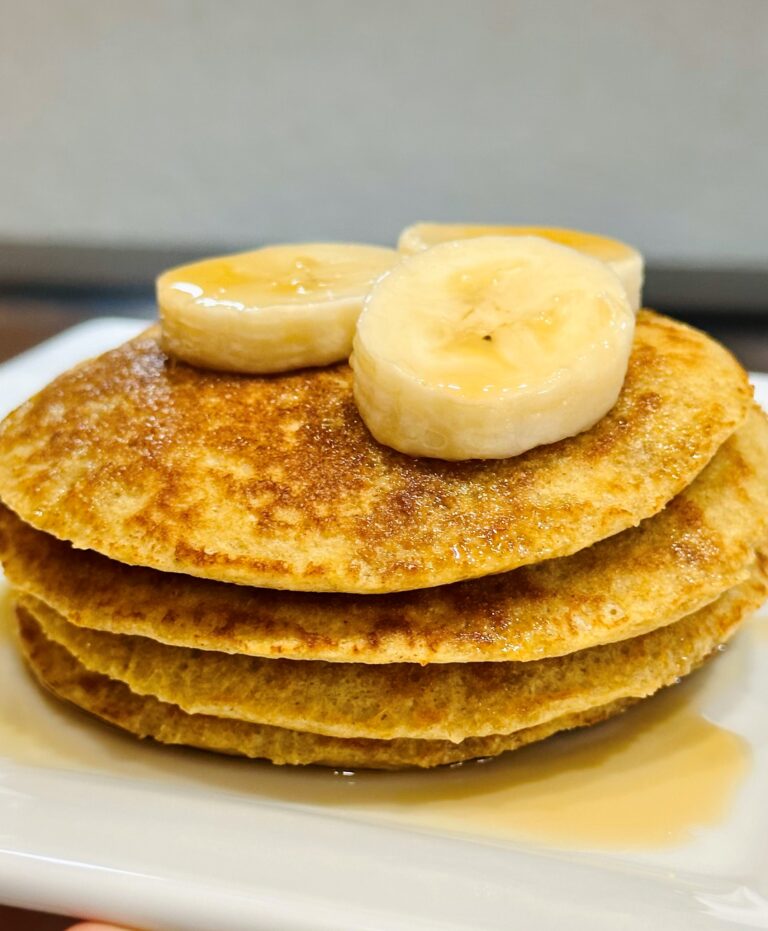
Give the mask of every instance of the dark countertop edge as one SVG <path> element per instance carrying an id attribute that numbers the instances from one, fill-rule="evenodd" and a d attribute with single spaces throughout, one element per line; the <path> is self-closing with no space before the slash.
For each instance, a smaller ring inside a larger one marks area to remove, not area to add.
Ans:
<path id="1" fill-rule="evenodd" d="M 85 291 L 107 288 L 141 297 L 151 297 L 155 275 L 167 268 L 207 255 L 224 253 L 228 249 L 219 245 L 174 248 L 116 244 L 100 245 L 89 244 L 73 245 L 9 242 L 0 239 L 0 290 L 7 294 L 14 293 Z M 768 314 L 768 259 L 764 266 L 662 264 L 649 262 L 643 299 L 646 305 L 680 313 L 725 312 Z M 244 247 L 233 245 L 231 251 Z"/>

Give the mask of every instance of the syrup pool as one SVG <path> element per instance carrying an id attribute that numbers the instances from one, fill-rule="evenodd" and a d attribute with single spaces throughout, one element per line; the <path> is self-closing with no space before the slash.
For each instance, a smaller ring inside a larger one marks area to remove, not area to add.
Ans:
<path id="1" fill-rule="evenodd" d="M 723 820 L 750 766 L 751 752 L 743 738 L 713 723 L 697 710 L 698 685 L 708 676 L 718 675 L 718 661 L 681 685 L 666 690 L 604 724 L 558 736 L 496 759 L 429 771 L 336 773 L 320 768 L 293 769 L 140 742 L 42 693 L 24 670 L 13 641 L 11 599 L 3 593 L 0 650 L 0 752 L 6 758 L 37 766 L 107 772 L 191 784 L 205 789 L 243 792 L 264 800 L 324 808 L 351 815 L 476 836 L 532 841 L 546 846 L 612 850 L 658 848 L 682 844 L 698 831 Z M 757 620 L 752 631 L 762 649 L 768 620 Z"/>

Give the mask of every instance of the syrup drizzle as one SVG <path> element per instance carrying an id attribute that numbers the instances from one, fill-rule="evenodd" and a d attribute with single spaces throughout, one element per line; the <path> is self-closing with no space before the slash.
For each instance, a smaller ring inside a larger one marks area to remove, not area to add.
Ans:
<path id="1" fill-rule="evenodd" d="M 493 760 L 422 772 L 336 774 L 320 768 L 294 769 L 249 761 L 225 759 L 190 750 L 168 748 L 137 741 L 38 691 L 22 668 L 10 638 L 10 600 L 0 591 L 0 753 L 18 761 L 37 765 L 103 771 L 246 793 L 261 799 L 342 810 L 358 816 L 477 836 L 529 841 L 548 846 L 596 849 L 659 848 L 684 842 L 693 832 L 724 818 L 734 795 L 750 766 L 751 751 L 745 739 L 711 722 L 695 709 L 698 686 L 712 673 L 717 674 L 718 663 L 604 724 L 562 735 Z M 752 624 L 760 640 L 768 636 L 768 618 Z"/>

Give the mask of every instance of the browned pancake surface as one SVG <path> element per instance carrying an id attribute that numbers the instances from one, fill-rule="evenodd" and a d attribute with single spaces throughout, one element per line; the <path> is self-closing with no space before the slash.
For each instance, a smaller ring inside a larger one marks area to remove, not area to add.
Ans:
<path id="1" fill-rule="evenodd" d="M 65 374 L 10 415 L 0 427 L 0 498 L 25 521 L 53 535 L 127 563 L 250 585 L 315 591 L 382 592 L 426 587 L 499 572 L 576 551 L 654 514 L 693 479 L 747 414 L 750 391 L 744 372 L 727 351 L 703 334 L 651 312 L 641 312 L 625 384 L 616 406 L 590 431 L 509 460 L 450 463 L 406 457 L 374 442 L 360 418 L 351 395 L 351 374 L 347 364 L 266 378 L 204 372 L 169 360 L 159 348 L 156 329 Z"/>
<path id="2" fill-rule="evenodd" d="M 57 696 L 140 738 L 150 737 L 161 743 L 189 746 L 221 753 L 269 760 L 275 764 L 316 765 L 344 768 L 398 769 L 412 767 L 431 767 L 499 754 L 545 738 L 559 731 L 597 723 L 624 710 L 630 702 L 617 703 L 508 735 L 469 739 L 456 744 L 449 741 L 342 739 L 203 715 L 190 715 L 175 706 L 150 697 L 136 695 L 124 684 L 87 670 L 62 647 L 46 638 L 32 616 L 19 610 L 19 631 L 24 655 L 37 680 Z"/>
<path id="3" fill-rule="evenodd" d="M 0 505 L 0 556 L 11 584 L 45 601 L 73 623 L 88 628 L 145 636 L 169 644 L 242 654 L 371 663 L 406 662 L 430 663 L 513 659 L 528 660 L 563 654 L 640 634 L 691 613 L 746 577 L 755 546 L 768 532 L 768 421 L 755 407 L 744 425 L 725 443 L 699 477 L 657 515 L 642 524 L 576 554 L 504 574 L 438 588 L 380 596 L 299 593 L 248 588 L 120 564 L 90 551 L 82 551 L 28 526 Z"/>
<path id="4" fill-rule="evenodd" d="M 47 637 L 61 645 L 88 669 L 124 683 L 136 694 L 149 695 L 188 711 L 338 737 L 445 739 L 454 741 L 509 733 L 620 700 L 642 698 L 688 674 L 733 633 L 744 616 L 762 604 L 767 588 L 768 557 L 760 553 L 749 579 L 692 615 L 642 636 L 549 659 L 527 662 L 441 664 L 422 667 L 414 664 L 365 665 L 254 658 L 163 646 L 145 638 L 116 635 L 74 627 L 38 600 L 22 595 L 20 605 L 37 620 Z"/>

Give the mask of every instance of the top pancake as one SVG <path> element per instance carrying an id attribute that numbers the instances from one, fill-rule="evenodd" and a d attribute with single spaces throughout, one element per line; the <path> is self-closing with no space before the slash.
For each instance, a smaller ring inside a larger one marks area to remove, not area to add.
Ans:
<path id="1" fill-rule="evenodd" d="M 745 423 L 724 443 L 701 474 L 655 517 L 573 555 L 495 575 L 436 588 L 380 595 L 321 594 L 251 588 L 122 564 L 94 552 L 81 550 L 34 529 L 0 504 L 0 560 L 11 585 L 45 602 L 76 626 L 145 637 L 171 645 L 258 656 L 360 663 L 444 663 L 541 659 L 640 635 L 693 612 L 745 579 L 756 547 L 768 534 L 768 419 L 755 406 Z"/>
<path id="2" fill-rule="evenodd" d="M 158 346 L 156 329 L 63 375 L 0 424 L 0 498 L 25 521 L 81 548 L 91 548 L 122 562 L 249 585 L 300 590 L 370 593 L 422 588 L 503 571 L 580 550 L 655 513 L 692 480 L 746 416 L 751 393 L 743 370 L 726 350 L 701 333 L 653 313 L 641 311 L 625 385 L 616 406 L 590 431 L 509 460 L 450 463 L 406 457 L 376 443 L 363 425 L 351 395 L 351 372 L 346 364 L 268 378 L 206 372 L 168 360 Z"/>

